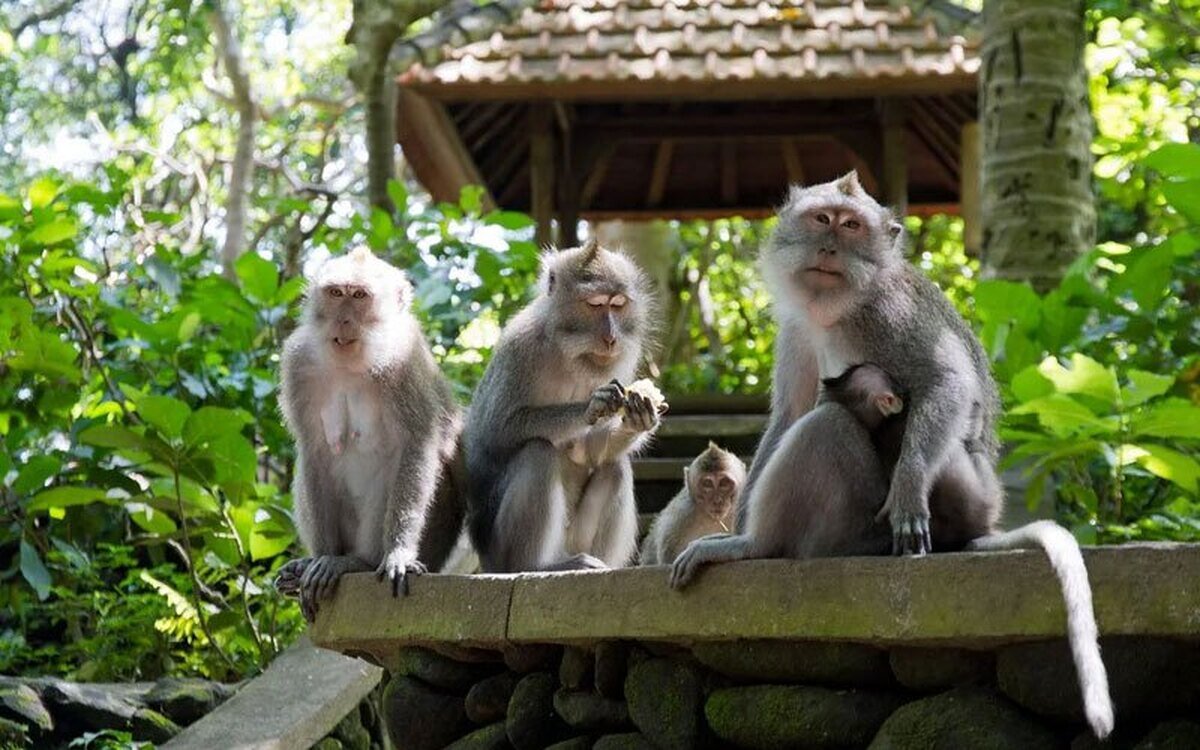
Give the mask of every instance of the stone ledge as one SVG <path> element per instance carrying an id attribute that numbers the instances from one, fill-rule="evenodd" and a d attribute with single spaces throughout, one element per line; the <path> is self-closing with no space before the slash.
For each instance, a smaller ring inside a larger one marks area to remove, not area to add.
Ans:
<path id="1" fill-rule="evenodd" d="M 666 566 L 580 573 L 420 577 L 412 582 L 409 597 L 394 600 L 370 573 L 344 577 L 335 600 L 321 610 L 311 632 L 315 644 L 340 651 L 365 653 L 386 664 L 397 648 L 411 644 L 449 644 L 490 647 L 524 643 L 588 643 L 612 638 L 685 643 L 710 640 L 765 639 L 849 641 L 883 646 L 911 644 L 986 648 L 1000 643 L 1063 637 L 1065 618 L 1059 587 L 1044 555 L 1036 550 L 1004 553 L 944 554 L 919 559 L 845 558 L 803 561 L 761 560 L 712 567 L 684 593 L 668 589 Z M 1144 544 L 1084 549 L 1101 634 L 1200 637 L 1200 545 Z"/>

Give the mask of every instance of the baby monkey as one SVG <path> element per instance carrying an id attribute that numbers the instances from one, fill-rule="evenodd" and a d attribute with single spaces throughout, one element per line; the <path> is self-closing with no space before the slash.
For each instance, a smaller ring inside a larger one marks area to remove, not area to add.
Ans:
<path id="1" fill-rule="evenodd" d="M 746 466 L 737 456 L 711 443 L 689 466 L 684 468 L 684 487 L 657 516 L 646 536 L 640 554 L 640 565 L 656 565 L 670 563 L 693 540 L 710 534 L 730 532 L 733 526 L 738 502 L 746 473 Z"/>

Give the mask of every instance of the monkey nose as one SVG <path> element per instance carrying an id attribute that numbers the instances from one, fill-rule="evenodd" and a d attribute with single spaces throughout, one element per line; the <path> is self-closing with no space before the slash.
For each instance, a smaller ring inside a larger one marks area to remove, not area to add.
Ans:
<path id="1" fill-rule="evenodd" d="M 607 347 L 612 348 L 615 346 L 617 340 L 615 335 L 609 334 L 605 334 L 602 338 Z"/>

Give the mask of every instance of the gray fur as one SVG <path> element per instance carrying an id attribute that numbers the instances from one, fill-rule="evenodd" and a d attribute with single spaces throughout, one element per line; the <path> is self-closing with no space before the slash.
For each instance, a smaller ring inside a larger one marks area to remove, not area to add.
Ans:
<path id="1" fill-rule="evenodd" d="M 641 565 L 658 565 L 672 562 L 688 543 L 701 537 L 731 531 L 746 473 L 746 465 L 736 456 L 711 443 L 684 471 L 684 487 L 657 516 L 648 531 L 638 558 Z M 712 487 L 703 485 L 706 479 L 712 483 Z"/>
<path id="2" fill-rule="evenodd" d="M 469 526 L 484 569 L 503 572 L 627 565 L 636 548 L 636 509 L 629 456 L 648 440 L 660 421 L 647 400 L 622 388 L 635 377 L 654 314 L 647 279 L 628 258 L 592 243 L 545 256 L 538 296 L 505 327 L 475 396 L 465 432 L 469 484 Z M 590 306 L 588 300 L 625 298 L 624 307 Z"/>
<path id="3" fill-rule="evenodd" d="M 280 406 L 297 448 L 293 500 L 295 520 L 302 541 L 312 557 L 290 562 L 280 573 L 280 582 L 299 588 L 306 616 L 313 618 L 319 601 L 331 594 L 341 574 L 369 569 L 390 580 L 395 594 L 407 591 L 407 576 L 441 565 L 461 529 L 464 511 L 452 481 L 462 414 L 409 309 L 411 290 L 404 273 L 362 249 L 324 263 L 313 279 L 299 327 L 287 338 L 282 352 Z M 366 291 L 365 299 L 351 301 L 351 292 Z M 356 342 L 339 347 L 337 340 Z"/>
<path id="4" fill-rule="evenodd" d="M 747 497 L 754 497 L 753 488 L 787 428 L 815 405 L 819 379 L 838 375 L 849 365 L 870 361 L 876 363 L 908 387 L 908 423 L 883 512 L 891 522 L 898 551 L 924 553 L 929 532 L 929 494 L 937 476 L 953 463 L 955 447 L 975 438 L 980 449 L 975 460 L 955 468 L 978 474 L 980 482 L 997 485 L 994 466 L 999 447 L 994 429 L 1000 401 L 982 346 L 940 290 L 902 258 L 903 231 L 890 212 L 867 195 L 850 174 L 834 182 L 791 191 L 773 238 L 763 252 L 762 270 L 775 298 L 780 330 L 776 342 L 775 385 L 771 418 L 748 478 Z M 840 282 L 825 284 L 817 271 L 808 270 L 827 265 L 840 270 Z M 850 219 L 858 224 L 853 230 L 845 226 Z"/>

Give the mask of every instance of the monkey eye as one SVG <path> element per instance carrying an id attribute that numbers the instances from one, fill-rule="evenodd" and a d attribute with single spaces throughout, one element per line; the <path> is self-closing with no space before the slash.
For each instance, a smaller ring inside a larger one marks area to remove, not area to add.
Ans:
<path id="1" fill-rule="evenodd" d="M 609 304 L 614 308 L 621 308 L 625 306 L 627 302 L 627 298 L 623 295 L 616 295 L 612 297 Z"/>
<path id="2" fill-rule="evenodd" d="M 337 298 L 344 296 L 344 293 L 342 289 L 335 287 L 331 287 L 327 290 L 330 296 Z"/>
<path id="3" fill-rule="evenodd" d="M 859 229 L 861 225 L 859 221 L 852 219 L 845 221 L 842 225 L 843 227 L 851 230 L 855 230 Z"/>
<path id="4" fill-rule="evenodd" d="M 598 295 L 587 298 L 586 301 L 589 306 L 593 308 L 599 308 L 609 303 L 609 299 L 602 295 Z"/>
<path id="5" fill-rule="evenodd" d="M 815 217 L 818 222 L 825 225 L 829 225 L 831 223 L 831 219 L 829 215 L 823 212 L 815 214 Z"/>
<path id="6" fill-rule="evenodd" d="M 356 289 L 351 296 L 355 299 L 365 299 L 368 295 L 366 291 L 361 289 Z"/>

